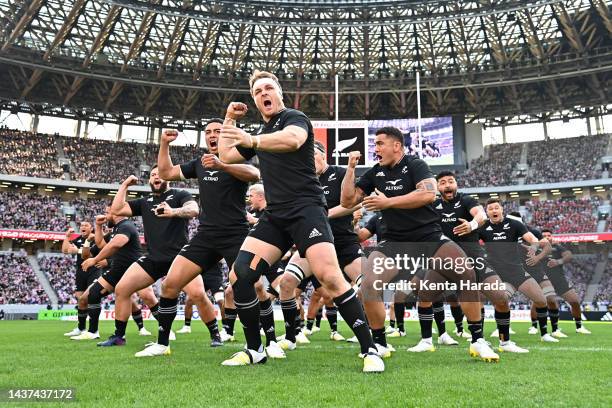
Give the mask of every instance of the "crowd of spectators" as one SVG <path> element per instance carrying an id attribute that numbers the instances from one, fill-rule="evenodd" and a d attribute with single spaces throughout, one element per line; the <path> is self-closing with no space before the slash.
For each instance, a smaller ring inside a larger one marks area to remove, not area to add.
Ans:
<path id="1" fill-rule="evenodd" d="M 5 174 L 18 175 L 30 177 L 53 178 L 59 179 L 63 177 L 63 172 L 58 162 L 56 142 L 53 136 L 1 128 L 0 131 L 0 174 Z"/>
<path id="2" fill-rule="evenodd" d="M 605 270 L 602 277 L 597 291 L 594 298 L 594 302 L 612 302 L 612 264 L 609 259 Z"/>
<path id="3" fill-rule="evenodd" d="M 601 166 L 597 166 L 597 162 L 606 154 L 608 142 L 608 135 L 596 135 L 592 136 L 585 136 L 563 139 L 554 139 L 546 141 L 529 142 L 527 159 L 529 167 L 529 174 L 524 183 L 528 184 L 545 183 L 596 179 L 601 177 Z"/>
<path id="4" fill-rule="evenodd" d="M 529 169 L 525 179 L 525 184 L 553 183 L 558 182 L 596 179 L 601 177 L 602 169 L 598 162 L 606 154 L 609 138 L 608 134 L 601 135 L 585 136 L 562 139 L 553 139 L 544 141 L 528 142 L 527 151 L 527 162 Z M 519 176 L 513 176 L 516 166 L 520 162 L 523 143 L 491 145 L 487 147 L 488 154 L 472 160 L 467 171 L 459 176 L 459 184 L 463 187 L 486 187 L 518 184 Z"/>
<path id="5" fill-rule="evenodd" d="M 499 144 L 487 146 L 488 154 L 486 160 L 484 155 L 472 161 L 467 171 L 460 176 L 458 181 L 460 187 L 500 186 L 518 184 L 518 180 L 512 177 L 512 172 L 520 160 L 522 144 Z"/>
<path id="6" fill-rule="evenodd" d="M 580 300 L 584 300 L 585 291 L 593 276 L 597 262 L 597 258 L 594 256 L 589 256 L 587 257 L 574 257 L 573 261 L 563 266 L 566 276 L 566 277 L 573 286 L 577 293 Z"/>
<path id="7" fill-rule="evenodd" d="M 59 303 L 76 303 L 73 295 L 75 286 L 75 261 L 73 256 L 60 254 L 44 254 L 38 257 L 39 266 L 46 275 L 52 287 L 57 294 Z"/>
<path id="8" fill-rule="evenodd" d="M 60 196 L 53 196 L 41 195 L 37 193 L 20 193 L 9 191 L 0 191 L 0 228 L 13 229 L 23 229 L 43 231 L 61 231 L 66 229 L 67 221 L 63 215 L 61 210 L 62 202 Z"/>
<path id="9" fill-rule="evenodd" d="M 0 304 L 15 304 L 19 303 L 28 304 L 46 304 L 49 300 L 37 277 L 28 262 L 25 252 L 0 252 Z"/>
<path id="10" fill-rule="evenodd" d="M 530 215 L 530 224 L 542 229 L 546 228 L 552 230 L 554 234 L 573 233 L 595 232 L 597 225 L 597 208 L 600 203 L 599 197 L 596 196 L 583 199 L 579 198 L 554 200 L 533 200 L 525 203 L 525 207 Z"/>
<path id="11" fill-rule="evenodd" d="M 104 140 L 78 138 L 70 137 L 62 137 L 65 156 L 71 160 L 71 179 L 78 181 L 93 181 L 103 183 L 119 183 L 131 174 L 139 175 L 140 161 L 138 151 L 142 145 L 131 142 L 112 142 Z"/>

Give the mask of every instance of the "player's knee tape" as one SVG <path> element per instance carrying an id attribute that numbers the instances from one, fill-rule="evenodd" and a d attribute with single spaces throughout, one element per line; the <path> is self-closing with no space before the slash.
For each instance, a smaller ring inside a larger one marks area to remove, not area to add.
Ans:
<path id="1" fill-rule="evenodd" d="M 288 264 L 285 269 L 285 272 L 288 272 L 300 282 L 306 278 L 305 274 L 301 267 L 300 267 L 296 264 L 292 263 L 288 263 Z"/>
<path id="2" fill-rule="evenodd" d="M 242 304 L 250 303 L 254 298 L 257 299 L 255 293 L 254 285 L 264 273 L 268 270 L 269 266 L 267 262 L 255 254 L 240 250 L 233 267 L 237 279 L 232 286 L 237 307 Z"/>
<path id="3" fill-rule="evenodd" d="M 103 296 L 102 291 L 105 290 L 103 286 L 98 282 L 97 281 L 90 287 L 88 295 L 88 303 L 91 304 L 99 304 Z"/>
<path id="4" fill-rule="evenodd" d="M 267 272 L 270 266 L 266 261 L 257 255 L 246 251 L 240 250 L 233 267 L 238 281 L 243 281 L 251 285 L 255 284 L 265 272 Z"/>
<path id="5" fill-rule="evenodd" d="M 280 298 L 279 291 L 275 288 L 273 286 L 269 285 L 267 289 L 267 292 L 271 295 L 276 298 Z M 280 288 L 281 287 L 277 288 L 280 289 Z"/>
<path id="6" fill-rule="evenodd" d="M 553 286 L 547 286 L 543 288 L 543 292 L 546 298 L 547 297 L 556 297 L 556 293 Z"/>

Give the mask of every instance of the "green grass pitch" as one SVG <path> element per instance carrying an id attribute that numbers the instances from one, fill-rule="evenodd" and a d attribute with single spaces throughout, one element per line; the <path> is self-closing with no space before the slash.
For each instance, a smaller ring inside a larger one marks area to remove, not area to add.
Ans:
<path id="1" fill-rule="evenodd" d="M 528 406 L 612 407 L 612 324 L 586 324 L 593 334 L 589 336 L 575 334 L 572 322 L 565 322 L 560 326 L 570 337 L 557 344 L 541 343 L 539 337 L 526 334 L 528 323 L 513 323 L 512 327 L 518 334 L 512 337 L 519 345 L 531 349 L 528 355 L 502 354 L 499 364 L 480 362 L 469 357 L 465 340 L 455 347 L 438 347 L 435 353 L 411 354 L 405 349 L 418 341 L 418 323 L 408 323 L 406 337 L 389 341 L 398 349 L 392 358 L 386 360 L 386 373 L 363 375 L 357 345 L 329 340 L 327 322 L 322 322 L 322 331 L 311 336 L 312 343 L 289 353 L 287 360 L 273 360 L 264 365 L 245 367 L 221 367 L 221 361 L 240 349 L 243 339 L 239 322 L 237 341 L 216 349 L 210 349 L 208 332 L 201 322 L 193 320 L 193 334 L 181 335 L 171 344 L 173 355 L 165 357 L 138 359 L 132 355 L 153 337 L 138 337 L 133 321 L 128 324 L 127 346 L 104 349 L 96 347 L 94 342 L 74 342 L 61 335 L 74 327 L 75 322 L 0 321 L 2 344 L 0 348 L 0 388 L 74 388 L 77 401 L 66 406 L 103 407 L 297 407 L 376 407 L 380 406 L 425 407 L 465 406 L 500 407 Z M 0 402 L 0 406 L 33 406 L 50 407 L 62 404 L 44 402 L 27 404 Z M 101 334 L 106 338 L 112 331 L 112 322 L 101 322 Z M 494 322 L 486 322 L 487 337 L 494 328 Z M 153 332 L 157 325 L 147 321 L 147 328 Z M 350 333 L 346 326 L 340 326 L 345 337 Z M 182 328 L 182 321 L 176 321 L 173 329 Z M 453 322 L 447 322 L 449 331 L 455 328 Z M 487 338 L 496 346 L 498 340 Z"/>

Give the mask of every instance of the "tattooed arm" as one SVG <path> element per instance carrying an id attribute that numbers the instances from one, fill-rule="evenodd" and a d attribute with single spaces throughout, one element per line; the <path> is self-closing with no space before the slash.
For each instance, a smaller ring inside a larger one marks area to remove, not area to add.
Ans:
<path id="1" fill-rule="evenodd" d="M 436 182 L 434 178 L 427 178 L 418 183 L 415 190 L 407 194 L 393 197 L 388 197 L 383 193 L 376 189 L 376 195 L 372 195 L 364 198 L 363 205 L 368 211 L 378 211 L 390 208 L 403 209 L 416 209 L 432 203 L 435 199 L 436 195 Z"/>

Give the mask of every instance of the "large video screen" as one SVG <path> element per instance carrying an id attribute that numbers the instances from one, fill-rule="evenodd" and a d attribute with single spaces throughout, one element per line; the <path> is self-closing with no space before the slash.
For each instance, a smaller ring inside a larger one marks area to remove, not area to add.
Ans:
<path id="1" fill-rule="evenodd" d="M 404 119 L 374 120 L 368 121 L 367 152 L 366 165 L 373 165 L 377 161 L 374 149 L 375 133 L 377 129 L 388 126 L 392 126 L 401 130 L 404 136 L 404 142 L 405 150 L 407 154 L 419 155 L 420 150 L 421 157 L 430 165 L 450 165 L 454 164 L 453 130 L 452 121 L 452 117 L 436 117 L 432 118 L 421 118 L 421 125 L 422 139 L 419 141 L 418 130 L 418 119 Z"/>
<path id="2" fill-rule="evenodd" d="M 359 162 L 359 166 L 371 167 L 378 162 L 374 151 L 375 133 L 377 129 L 387 126 L 394 126 L 401 130 L 404 135 L 404 146 L 407 154 L 421 155 L 429 165 L 454 165 L 454 153 L 452 117 L 421 118 L 422 141 L 419 141 L 417 119 L 364 120 L 344 121 L 312 121 L 314 129 L 315 138 L 326 146 L 329 164 L 347 165 L 349 152 L 356 150 L 362 152 L 362 158 Z"/>

